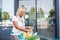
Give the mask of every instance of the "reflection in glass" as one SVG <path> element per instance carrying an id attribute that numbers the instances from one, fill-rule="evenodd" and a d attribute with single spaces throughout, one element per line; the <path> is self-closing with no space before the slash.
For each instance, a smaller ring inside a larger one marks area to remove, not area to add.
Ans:
<path id="1" fill-rule="evenodd" d="M 29 25 L 34 26 L 35 29 L 36 25 L 36 20 L 37 22 L 38 34 L 42 36 L 42 34 L 44 38 L 46 36 L 49 37 L 55 37 L 55 24 L 56 26 L 55 21 L 55 8 L 54 4 L 55 6 L 55 1 L 53 0 L 37 0 L 37 21 L 36 18 L 36 10 L 35 5 L 36 7 L 35 0 L 19 0 L 19 6 L 24 5 L 26 7 L 27 11 L 25 17 L 25 25 Z M 27 17 L 27 15 L 28 15 L 28 16 Z"/>
<path id="2" fill-rule="evenodd" d="M 55 9 L 54 4 L 54 0 L 37 0 L 37 10 L 38 8 L 37 12 L 38 10 L 37 17 L 37 24 L 38 30 L 38 34 L 51 37 L 55 37 L 55 12 L 54 7 Z"/>

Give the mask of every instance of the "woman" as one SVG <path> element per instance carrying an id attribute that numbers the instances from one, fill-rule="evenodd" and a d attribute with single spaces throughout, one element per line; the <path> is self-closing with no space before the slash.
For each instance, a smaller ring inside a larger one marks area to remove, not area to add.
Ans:
<path id="1" fill-rule="evenodd" d="M 26 11 L 26 7 L 25 9 L 24 5 L 21 5 L 20 9 L 19 7 L 16 13 L 16 16 L 13 17 L 12 20 L 14 27 L 13 27 L 11 35 L 12 35 L 11 38 L 11 40 L 18 40 L 19 38 L 18 37 L 21 33 L 26 32 L 31 32 L 32 31 L 30 25 L 29 27 L 25 26 L 24 17 Z M 29 28 L 30 29 L 25 29 L 25 28 Z"/>

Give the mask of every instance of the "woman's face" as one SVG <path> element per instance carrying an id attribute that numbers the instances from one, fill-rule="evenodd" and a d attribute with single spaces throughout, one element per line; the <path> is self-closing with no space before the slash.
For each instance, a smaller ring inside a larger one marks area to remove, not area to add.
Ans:
<path id="1" fill-rule="evenodd" d="M 25 12 L 26 10 L 22 8 L 20 12 L 19 16 L 21 16 L 21 17 L 25 15 Z"/>
<path id="2" fill-rule="evenodd" d="M 20 17 L 21 15 L 21 17 L 25 15 L 25 12 L 23 11 L 21 11 L 19 15 Z"/>

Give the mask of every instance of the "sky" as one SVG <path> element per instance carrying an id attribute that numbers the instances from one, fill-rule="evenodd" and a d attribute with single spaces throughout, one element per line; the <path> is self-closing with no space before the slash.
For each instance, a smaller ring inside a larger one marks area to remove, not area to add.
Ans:
<path id="1" fill-rule="evenodd" d="M 49 11 L 54 8 L 53 4 L 53 0 L 37 0 L 37 12 L 39 8 L 42 8 L 45 14 L 45 16 L 49 15 Z M 29 12 L 31 7 L 35 7 L 35 0 L 20 0 L 19 2 L 19 6 L 24 5 L 27 9 L 28 13 Z"/>
<path id="2" fill-rule="evenodd" d="M 46 14 L 53 8 L 53 0 L 37 0 L 37 10 L 40 6 Z M 8 3 L 7 0 L 3 0 L 2 5 L 2 10 L 4 11 L 8 11 L 10 15 L 11 14 L 15 12 L 13 11 L 14 9 L 14 0 L 8 0 Z M 19 6 L 23 4 L 23 6 L 24 4 L 27 9 L 27 11 L 31 11 L 30 10 L 31 7 L 35 7 L 35 0 L 20 0 L 19 2 Z M 0 4 L 1 4 L 1 0 L 0 0 Z"/>
<path id="3" fill-rule="evenodd" d="M 4 11 L 9 13 L 9 15 L 13 16 L 14 14 L 14 0 L 3 0 L 2 3 L 2 12 L 4 12 Z"/>
<path id="4" fill-rule="evenodd" d="M 37 11 L 40 6 L 44 11 L 46 13 L 48 13 L 52 8 L 53 10 L 54 5 L 53 7 L 53 0 L 37 0 Z M 26 1 L 20 0 L 19 3 L 20 7 L 22 4 L 23 6 L 24 4 L 27 9 L 27 11 L 31 11 L 29 10 L 31 7 L 35 7 L 35 0 L 24 0 Z"/>

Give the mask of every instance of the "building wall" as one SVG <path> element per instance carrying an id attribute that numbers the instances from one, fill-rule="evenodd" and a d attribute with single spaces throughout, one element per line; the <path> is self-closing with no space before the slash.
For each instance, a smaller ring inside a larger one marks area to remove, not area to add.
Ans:
<path id="1" fill-rule="evenodd" d="M 14 15 L 16 15 L 16 12 L 18 8 L 19 4 L 19 0 L 14 0 Z"/>
<path id="2" fill-rule="evenodd" d="M 60 38 L 60 14 L 59 9 L 60 11 L 59 7 L 59 4 L 60 0 L 56 0 L 56 25 L 57 23 L 56 30 L 56 37 L 59 38 Z"/>

